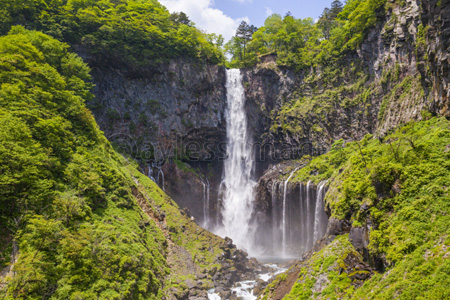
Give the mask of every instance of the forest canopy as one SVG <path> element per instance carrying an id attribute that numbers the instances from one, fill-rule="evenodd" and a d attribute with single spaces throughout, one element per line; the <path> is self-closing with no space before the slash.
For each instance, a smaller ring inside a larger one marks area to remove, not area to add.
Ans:
<path id="1" fill-rule="evenodd" d="M 292 67 L 298 70 L 307 67 L 337 59 L 350 51 L 356 50 L 378 19 L 381 18 L 386 0 L 350 0 L 344 5 L 338 0 L 334 0 L 329 8 L 325 8 L 319 20 L 315 22 L 312 18 L 298 19 L 288 13 L 283 17 L 278 14 L 273 14 L 267 18 L 263 26 L 256 30 L 248 24 L 242 24 L 235 35 L 225 46 L 226 52 L 231 56 L 230 67 L 248 67 L 254 65 L 260 56 L 272 53 L 276 53 L 278 65 Z M 243 27 L 252 32 L 250 36 L 241 34 Z"/>
<path id="2" fill-rule="evenodd" d="M 150 65 L 156 65 L 167 60 L 182 57 L 218 64 L 225 62 L 221 48 L 213 43 L 208 35 L 197 29 L 184 13 L 178 13 L 170 14 L 167 9 L 155 0 L 122 0 L 116 1 L 104 0 L 100 1 L 90 0 L 64 0 L 60 1 L 42 0 L 0 0 L 0 33 L 5 34 L 10 30 L 11 26 L 19 24 L 24 26 L 28 29 L 39 30 L 69 44 L 77 50 L 86 50 L 95 57 L 97 63 L 116 64 L 120 63 L 134 67 Z"/>

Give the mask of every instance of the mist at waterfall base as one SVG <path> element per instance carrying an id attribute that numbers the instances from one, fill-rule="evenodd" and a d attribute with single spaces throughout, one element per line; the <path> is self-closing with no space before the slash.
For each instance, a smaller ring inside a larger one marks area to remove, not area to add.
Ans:
<path id="1" fill-rule="evenodd" d="M 264 260 L 274 262 L 286 257 L 294 258 L 309 250 L 318 239 L 322 238 L 325 233 L 328 221 L 323 202 L 326 191 L 326 182 L 322 182 L 316 187 L 311 181 L 306 184 L 290 181 L 295 171 L 291 173 L 286 180 L 272 181 L 271 196 L 270 218 L 262 217 L 254 209 L 256 180 L 252 176 L 255 166 L 255 161 L 251 143 L 251 134 L 249 134 L 245 106 L 245 94 L 240 70 L 232 69 L 227 71 L 227 109 L 226 114 L 227 128 L 227 158 L 224 162 L 224 171 L 223 180 L 220 188 L 222 197 L 222 225 L 212 229 L 213 232 L 223 237 L 230 237 L 238 247 L 245 250 L 252 256 Z M 209 199 L 203 203 L 209 206 Z"/>

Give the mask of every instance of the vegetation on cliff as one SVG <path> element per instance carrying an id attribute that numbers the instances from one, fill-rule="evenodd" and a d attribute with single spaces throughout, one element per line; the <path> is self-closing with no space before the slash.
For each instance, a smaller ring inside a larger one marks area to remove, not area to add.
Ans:
<path id="1" fill-rule="evenodd" d="M 69 46 L 39 32 L 26 30 L 19 26 L 13 28 L 9 34 L 0 38 L 0 166 L 0 211 L 1 269 L 13 265 L 14 275 L 1 278 L 0 294 L 7 299 L 91 299 L 98 298 L 161 299 L 164 295 L 189 292 L 188 287 L 182 284 L 188 276 L 195 278 L 199 273 L 206 272 L 202 277 L 205 287 L 213 285 L 207 271 L 221 268 L 216 258 L 224 252 L 219 247 L 223 244 L 223 240 L 205 231 L 180 212 L 178 207 L 148 178 L 139 172 L 135 163 L 117 154 L 98 128 L 93 117 L 83 103 L 91 97 L 89 69 L 78 56 L 68 51 Z M 9 255 L 15 253 L 12 262 Z"/>
<path id="2" fill-rule="evenodd" d="M 307 166 L 297 171 L 291 180 L 304 181 L 312 180 L 317 182 L 328 179 L 329 185 L 325 200 L 325 204 L 332 218 L 350 221 L 353 228 L 364 228 L 368 233 L 368 244 L 367 249 L 370 257 L 383 260 L 386 268 L 385 273 L 377 273 L 357 289 L 353 288 L 344 293 L 339 288 L 325 289 L 330 297 L 361 299 L 389 299 L 397 297 L 408 299 L 445 299 L 450 297 L 447 287 L 450 283 L 449 252 L 449 223 L 450 197 L 448 191 L 450 184 L 450 124 L 445 118 L 433 118 L 427 121 L 409 123 L 380 140 L 368 134 L 362 141 L 346 143 L 342 140 L 336 141 L 329 153 L 312 159 Z M 291 292 L 292 295 L 305 295 L 302 299 L 317 297 L 313 292 L 312 285 L 303 279 L 303 273 L 311 271 L 312 266 L 302 266 L 298 283 Z M 320 252 L 332 250 L 333 243 Z M 331 270 L 327 276 L 334 275 Z M 310 263 L 314 261 L 314 255 Z"/>

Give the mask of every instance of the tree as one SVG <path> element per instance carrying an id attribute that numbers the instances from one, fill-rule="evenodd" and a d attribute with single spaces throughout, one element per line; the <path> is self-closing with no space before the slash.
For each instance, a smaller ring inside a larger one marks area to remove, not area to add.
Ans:
<path id="1" fill-rule="evenodd" d="M 318 27 L 321 29 L 324 36 L 324 38 L 328 40 L 330 38 L 331 32 L 338 24 L 337 20 L 336 20 L 339 14 L 342 11 L 343 7 L 343 3 L 338 0 L 334 0 L 331 4 L 331 8 L 325 8 L 317 23 Z"/>
<path id="2" fill-rule="evenodd" d="M 338 0 L 334 0 L 331 4 L 331 8 L 329 10 L 330 14 L 333 19 L 336 19 L 339 13 L 342 11 L 343 7 L 343 3 Z"/>
<path id="3" fill-rule="evenodd" d="M 170 19 L 176 24 L 183 24 L 189 26 L 194 26 L 194 24 L 184 12 L 175 12 L 170 15 Z"/>
<path id="4" fill-rule="evenodd" d="M 250 25 L 248 24 L 244 21 L 243 20 L 237 29 L 236 34 L 235 36 L 241 40 L 243 54 L 242 58 L 245 59 L 246 53 L 246 49 L 247 45 L 252 39 L 253 33 L 257 31 L 257 29 L 254 25 Z"/>

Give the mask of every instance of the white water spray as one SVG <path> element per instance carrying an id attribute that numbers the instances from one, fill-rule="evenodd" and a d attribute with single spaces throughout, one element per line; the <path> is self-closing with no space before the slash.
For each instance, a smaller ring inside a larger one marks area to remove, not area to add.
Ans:
<path id="1" fill-rule="evenodd" d="M 224 194 L 222 215 L 224 228 L 222 235 L 230 236 L 238 246 L 248 251 L 252 248 L 253 236 L 250 226 L 250 220 L 253 209 L 253 190 L 256 183 L 251 177 L 252 172 L 254 168 L 254 161 L 251 143 L 251 138 L 247 129 L 247 119 L 244 107 L 245 101 L 245 97 L 240 70 L 236 69 L 227 70 L 227 80 L 226 84 L 227 92 L 227 103 L 228 105 L 226 114 L 227 126 L 227 150 L 228 156 L 224 163 L 224 175 L 223 184 L 225 189 Z"/>

